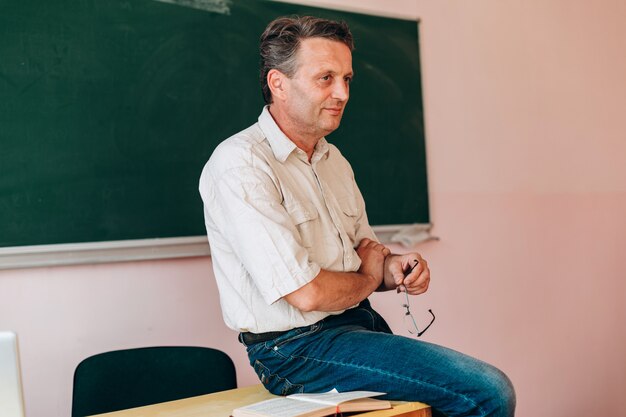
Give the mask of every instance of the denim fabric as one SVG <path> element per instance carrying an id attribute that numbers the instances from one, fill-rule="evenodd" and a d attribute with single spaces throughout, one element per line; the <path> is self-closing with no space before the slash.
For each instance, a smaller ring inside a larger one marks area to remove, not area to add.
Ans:
<path id="1" fill-rule="evenodd" d="M 462 416 L 514 416 L 515 394 L 511 383 L 507 376 L 493 366 L 450 349 L 408 337 L 393 335 L 384 319 L 370 307 L 369 301 L 365 300 L 357 307 L 336 316 L 331 316 L 313 325 L 294 329 L 272 340 L 247 346 L 250 362 L 262 383 L 272 393 L 282 395 L 304 392 L 323 392 L 335 388 L 340 391 L 363 390 L 381 391 L 388 394 L 382 398 L 423 402 L 433 406 L 433 415 Z"/>

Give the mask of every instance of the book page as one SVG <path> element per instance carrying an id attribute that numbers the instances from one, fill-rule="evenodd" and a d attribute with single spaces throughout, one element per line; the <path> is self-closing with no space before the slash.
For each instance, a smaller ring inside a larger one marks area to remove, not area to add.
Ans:
<path id="1" fill-rule="evenodd" d="M 304 401 L 308 401 L 323 404 L 335 406 L 344 402 L 352 400 L 383 395 L 386 393 L 369 391 L 353 391 L 340 393 L 335 390 L 326 393 L 310 394 L 293 394 L 286 397 Z"/>
<path id="2" fill-rule="evenodd" d="M 275 417 L 293 417 L 308 413 L 312 411 L 328 408 L 326 404 L 314 403 L 306 401 L 300 401 L 286 398 L 277 398 L 264 401 L 237 409 L 234 413 L 235 417 L 238 414 L 237 411 L 245 412 L 246 415 L 263 415 Z"/>

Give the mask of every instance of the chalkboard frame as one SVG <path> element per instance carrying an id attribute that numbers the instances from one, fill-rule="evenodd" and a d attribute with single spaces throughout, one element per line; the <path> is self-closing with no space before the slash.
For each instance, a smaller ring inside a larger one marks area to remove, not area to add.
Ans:
<path id="1" fill-rule="evenodd" d="M 0 269 L 43 266 L 125 261 L 147 259 L 158 259 L 195 256 L 205 256 L 211 254 L 205 236 L 189 236 L 187 237 L 176 237 L 137 239 L 75 243 L 60 243 L 45 245 L 28 245 L 0 248 Z M 399 232 L 407 229 L 407 223 L 397 225 L 374 225 L 375 232 L 384 243 L 393 241 L 392 237 Z M 387 14 L 376 14 L 382 16 L 413 20 L 419 26 L 419 19 L 405 16 L 391 16 Z M 429 222 L 420 225 L 419 230 L 429 231 L 431 226 Z M 344 11 L 363 13 L 363 11 L 350 8 L 339 8 Z"/>

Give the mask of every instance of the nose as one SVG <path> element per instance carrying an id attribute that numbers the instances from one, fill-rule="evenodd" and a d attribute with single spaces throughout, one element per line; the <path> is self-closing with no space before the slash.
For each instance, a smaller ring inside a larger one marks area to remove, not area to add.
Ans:
<path id="1" fill-rule="evenodd" d="M 349 85 L 348 81 L 341 79 L 337 79 L 334 85 L 332 93 L 332 98 L 341 101 L 347 101 L 349 97 Z"/>

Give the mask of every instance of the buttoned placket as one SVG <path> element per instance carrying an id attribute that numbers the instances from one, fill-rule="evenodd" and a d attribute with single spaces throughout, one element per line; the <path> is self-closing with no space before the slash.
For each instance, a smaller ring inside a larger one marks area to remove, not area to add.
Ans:
<path id="1" fill-rule="evenodd" d="M 342 243 L 342 265 L 345 270 L 352 260 L 352 246 L 350 240 L 344 230 L 340 217 L 340 213 L 338 213 L 332 204 L 329 204 L 328 188 L 320 177 L 317 171 L 317 166 L 320 161 L 324 157 L 323 153 L 315 151 L 311 159 L 309 165 L 318 185 L 324 204 L 335 227 L 338 235 Z"/>

